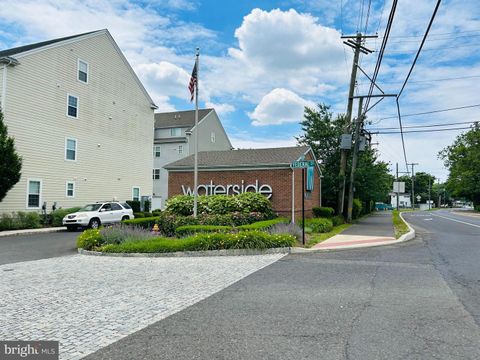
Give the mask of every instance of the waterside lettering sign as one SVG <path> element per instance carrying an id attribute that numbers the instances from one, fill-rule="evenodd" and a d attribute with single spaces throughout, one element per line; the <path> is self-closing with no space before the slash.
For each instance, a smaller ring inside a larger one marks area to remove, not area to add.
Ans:
<path id="1" fill-rule="evenodd" d="M 202 185 L 198 185 L 197 190 L 199 195 L 236 195 L 247 192 L 254 192 L 259 193 L 265 195 L 269 200 L 272 196 L 273 191 L 271 186 L 267 184 L 260 185 L 257 179 L 254 184 L 245 185 L 245 181 L 243 179 L 240 184 L 215 185 L 212 179 L 209 184 Z M 184 195 L 193 195 L 193 191 L 189 186 L 182 185 L 182 190 Z"/>

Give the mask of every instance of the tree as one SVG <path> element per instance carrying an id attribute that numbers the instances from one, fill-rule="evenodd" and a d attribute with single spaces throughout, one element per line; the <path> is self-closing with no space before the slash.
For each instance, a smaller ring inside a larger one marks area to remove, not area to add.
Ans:
<path id="1" fill-rule="evenodd" d="M 8 192 L 20 179 L 21 175 L 22 161 L 20 156 L 16 152 L 13 138 L 8 136 L 7 127 L 4 123 L 3 113 L 0 109 L 0 201 L 2 201 Z"/>
<path id="2" fill-rule="evenodd" d="M 310 146 L 321 163 L 323 177 L 322 182 L 322 197 L 324 205 L 336 208 L 339 181 L 340 141 L 346 119 L 343 114 L 339 114 L 334 117 L 329 106 L 320 103 L 317 109 L 305 108 L 304 119 L 301 123 L 304 134 L 297 138 L 298 144 Z M 389 173 L 387 163 L 377 161 L 376 151 L 367 146 L 365 151 L 360 153 L 355 179 L 355 197 L 360 199 L 367 210 L 371 208 L 371 203 L 377 201 L 385 201 L 392 184 L 393 178 Z M 351 161 L 348 166 L 351 167 Z"/>
<path id="3" fill-rule="evenodd" d="M 443 159 L 445 165 L 449 170 L 449 176 L 446 185 L 447 190 L 455 197 L 463 197 L 471 201 L 476 205 L 480 205 L 480 124 L 476 122 L 469 131 L 458 136 L 452 145 L 448 146 L 439 153 L 439 158 Z"/>
<path id="4" fill-rule="evenodd" d="M 432 175 L 424 172 L 416 172 L 415 175 L 414 183 L 415 203 L 418 203 L 417 196 L 420 196 L 421 198 L 420 202 L 426 203 L 428 199 L 429 187 L 429 180 L 430 182 L 430 186 L 433 187 L 436 178 Z M 405 192 L 411 194 L 412 186 L 412 182 L 411 177 L 407 176 L 408 175 L 404 175 L 399 177 L 399 182 L 405 182 Z M 431 199 L 434 200 L 434 194 L 435 193 L 431 192 Z"/>

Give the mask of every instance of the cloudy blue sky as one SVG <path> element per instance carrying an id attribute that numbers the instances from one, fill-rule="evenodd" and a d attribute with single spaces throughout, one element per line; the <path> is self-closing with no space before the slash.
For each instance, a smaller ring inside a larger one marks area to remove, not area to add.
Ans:
<path id="1" fill-rule="evenodd" d="M 352 57 L 350 48 L 343 46 L 340 35 L 367 29 L 368 33 L 378 33 L 380 39 L 368 41 L 366 46 L 378 51 L 392 0 L 372 0 L 369 11 L 369 0 L 287 0 L 281 1 L 151 0 L 85 0 L 0 0 L 0 49 L 103 28 L 108 28 L 159 107 L 159 112 L 192 109 L 187 87 L 194 60 L 195 47 L 201 47 L 200 90 L 200 104 L 216 109 L 235 147 L 266 147 L 294 145 L 304 107 L 322 103 L 330 104 L 334 113 L 345 112 Z M 480 88 L 480 8 L 477 0 L 444 0 L 432 28 L 430 37 L 401 99 L 401 113 L 408 114 L 479 104 Z M 398 6 L 378 80 L 385 92 L 398 92 L 415 54 L 437 0 L 401 0 Z M 420 163 L 417 170 L 430 172 L 444 180 L 448 174 L 437 157 L 437 152 L 452 141 L 460 131 L 404 134 L 408 161 Z M 479 120 L 480 106 L 462 110 L 404 118 L 404 125 L 433 124 Z M 375 136 L 374 140 L 383 160 L 404 164 L 399 134 Z M 396 114 L 395 101 L 387 99 L 367 115 L 372 128 L 398 126 L 398 120 L 389 117 Z M 376 60 L 377 52 L 362 58 L 362 67 L 371 75 Z M 368 90 L 366 78 L 359 75 L 357 93 L 362 95 Z"/>

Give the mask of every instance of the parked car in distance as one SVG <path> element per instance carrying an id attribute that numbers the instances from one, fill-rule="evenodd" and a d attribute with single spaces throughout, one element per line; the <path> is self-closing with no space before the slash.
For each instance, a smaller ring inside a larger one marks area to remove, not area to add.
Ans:
<path id="1" fill-rule="evenodd" d="M 67 227 L 68 230 L 74 230 L 81 226 L 82 227 L 98 228 L 100 225 L 105 224 L 119 223 L 123 220 L 133 219 L 134 217 L 132 208 L 127 203 L 115 202 L 99 202 L 95 203 L 89 204 L 82 208 L 77 212 L 66 215 L 63 219 L 63 225 Z"/>
<path id="2" fill-rule="evenodd" d="M 375 207 L 376 210 L 379 211 L 389 210 L 393 210 L 393 208 L 391 204 L 387 204 L 380 202 L 376 202 Z"/>

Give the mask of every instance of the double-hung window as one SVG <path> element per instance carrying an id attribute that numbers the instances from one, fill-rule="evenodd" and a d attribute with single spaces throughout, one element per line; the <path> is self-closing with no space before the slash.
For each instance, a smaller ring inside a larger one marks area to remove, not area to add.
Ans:
<path id="1" fill-rule="evenodd" d="M 179 128 L 171 128 L 171 136 L 174 137 L 179 137 L 181 134 L 181 129 Z"/>
<path id="2" fill-rule="evenodd" d="M 157 169 L 153 169 L 153 179 L 155 180 L 159 180 L 160 178 L 160 169 L 156 168 Z"/>
<path id="3" fill-rule="evenodd" d="M 161 155 L 161 147 L 159 146 L 154 146 L 153 150 L 154 156 L 155 157 L 160 157 Z"/>
<path id="4" fill-rule="evenodd" d="M 27 192 L 27 208 L 37 209 L 40 208 L 41 194 L 41 180 L 33 180 L 29 179 L 28 182 L 27 187 L 28 185 Z"/>
<path id="5" fill-rule="evenodd" d="M 132 187 L 132 200 L 135 201 L 140 201 L 140 188 L 138 187 Z"/>
<path id="6" fill-rule="evenodd" d="M 78 160 L 77 159 L 77 155 L 76 157 L 77 151 L 77 140 L 73 138 L 66 138 L 65 143 L 65 160 L 74 161 Z"/>
<path id="7" fill-rule="evenodd" d="M 66 181 L 66 197 L 70 198 L 74 198 L 75 196 L 75 182 L 68 181 L 67 183 Z"/>
<path id="8" fill-rule="evenodd" d="M 68 98 L 67 105 L 67 114 L 69 117 L 78 118 L 78 106 L 79 100 L 78 102 L 78 97 L 68 94 L 67 97 Z"/>
<path id="9" fill-rule="evenodd" d="M 78 62 L 78 79 L 79 81 L 84 83 L 88 83 L 88 73 L 89 67 L 88 63 L 79 59 Z"/>
<path id="10" fill-rule="evenodd" d="M 178 154 L 181 154 L 179 155 L 183 154 L 183 145 L 179 145 L 178 148 Z"/>

